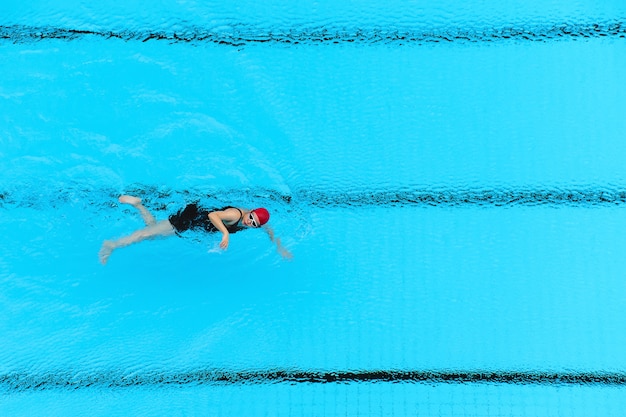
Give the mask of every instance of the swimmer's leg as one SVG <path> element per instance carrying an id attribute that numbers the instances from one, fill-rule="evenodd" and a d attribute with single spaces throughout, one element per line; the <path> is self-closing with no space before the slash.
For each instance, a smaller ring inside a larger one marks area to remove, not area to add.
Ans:
<path id="1" fill-rule="evenodd" d="M 99 253 L 100 263 L 106 264 L 110 256 L 115 249 L 133 244 L 145 240 L 160 237 L 166 237 L 175 235 L 175 230 L 169 221 L 170 220 L 163 220 L 140 230 L 136 231 L 130 235 L 113 241 L 104 241 Z"/>
<path id="2" fill-rule="evenodd" d="M 133 196 L 127 195 L 123 195 L 118 198 L 120 203 L 132 205 L 134 207 L 138 210 L 142 218 L 147 226 L 155 225 L 156 221 L 155 217 L 142 205 L 140 198 Z"/>

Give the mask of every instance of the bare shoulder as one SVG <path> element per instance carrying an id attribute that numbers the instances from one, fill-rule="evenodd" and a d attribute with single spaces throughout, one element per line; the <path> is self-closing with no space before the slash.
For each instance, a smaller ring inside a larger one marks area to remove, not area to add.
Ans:
<path id="1" fill-rule="evenodd" d="M 214 211 L 211 213 L 215 213 L 222 221 L 235 222 L 239 220 L 240 218 L 240 212 L 238 208 L 231 207 L 223 210 Z"/>

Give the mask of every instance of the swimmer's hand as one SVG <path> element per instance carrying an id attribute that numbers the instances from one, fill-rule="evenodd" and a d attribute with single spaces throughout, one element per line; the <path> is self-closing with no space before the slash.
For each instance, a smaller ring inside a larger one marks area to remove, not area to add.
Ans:
<path id="1" fill-rule="evenodd" d="M 283 258 L 287 260 L 289 260 L 293 259 L 293 254 L 289 251 L 283 247 L 282 246 L 278 248 L 278 251 Z"/>
<path id="2" fill-rule="evenodd" d="M 287 260 L 291 260 L 293 257 L 292 253 L 284 247 L 283 247 L 279 238 L 275 238 L 275 242 L 276 244 L 277 250 L 282 257 Z"/>
<path id="3" fill-rule="evenodd" d="M 270 239 L 270 240 L 276 244 L 276 248 L 279 253 L 283 258 L 287 260 L 292 260 L 293 256 L 287 249 L 282 246 L 280 238 L 276 237 L 272 228 L 266 225 L 263 227 Z"/>
<path id="4" fill-rule="evenodd" d="M 228 248 L 229 242 L 229 234 L 223 234 L 222 239 L 219 245 L 221 249 L 225 250 Z"/>

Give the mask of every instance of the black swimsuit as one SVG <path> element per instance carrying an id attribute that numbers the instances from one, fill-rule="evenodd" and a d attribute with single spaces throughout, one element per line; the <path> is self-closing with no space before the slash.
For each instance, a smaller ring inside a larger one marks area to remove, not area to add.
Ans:
<path id="1" fill-rule="evenodd" d="M 240 213 L 240 217 L 238 221 L 231 225 L 224 224 L 229 233 L 235 233 L 244 228 L 238 225 L 243 217 L 243 214 L 239 208 L 229 206 L 220 209 L 210 210 L 198 207 L 196 203 L 194 203 L 186 206 L 186 207 L 175 214 L 169 217 L 169 221 L 178 234 L 190 229 L 203 229 L 206 231 L 211 233 L 219 231 L 208 217 L 208 214 L 213 211 L 222 211 L 231 208 L 236 208 Z"/>

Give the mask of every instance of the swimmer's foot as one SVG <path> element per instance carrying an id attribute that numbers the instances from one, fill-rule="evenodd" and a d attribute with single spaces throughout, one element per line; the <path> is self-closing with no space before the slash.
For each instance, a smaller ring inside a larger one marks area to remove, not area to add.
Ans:
<path id="1" fill-rule="evenodd" d="M 115 246 L 114 242 L 110 241 L 104 241 L 102 246 L 99 252 L 99 256 L 100 262 L 104 265 L 106 264 L 110 256 L 115 248 Z"/>
<path id="2" fill-rule="evenodd" d="M 140 205 L 141 204 L 141 200 L 140 198 L 128 195 L 123 195 L 118 198 L 120 203 L 127 204 L 134 206 Z"/>

